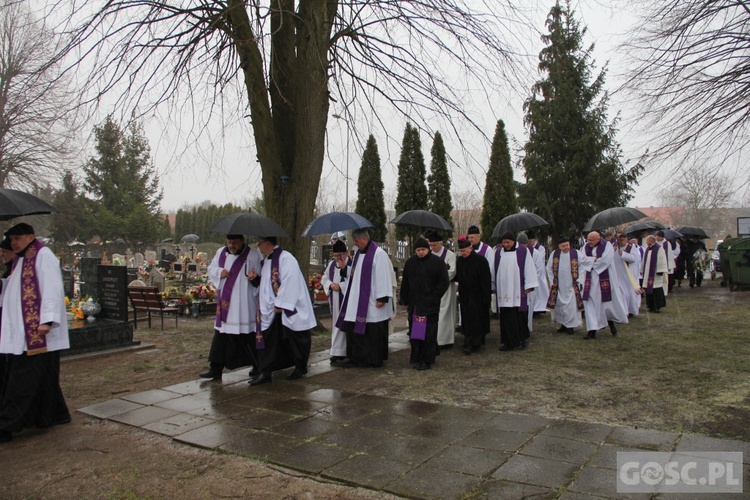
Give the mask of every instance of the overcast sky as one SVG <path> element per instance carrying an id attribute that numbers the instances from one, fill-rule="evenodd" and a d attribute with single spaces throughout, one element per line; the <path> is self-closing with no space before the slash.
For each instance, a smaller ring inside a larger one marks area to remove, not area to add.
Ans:
<path id="1" fill-rule="evenodd" d="M 164 191 L 162 206 L 165 212 L 172 212 L 186 204 L 195 204 L 206 200 L 219 204 L 229 202 L 244 203 L 261 193 L 261 171 L 256 159 L 249 122 L 214 123 L 201 133 L 201 144 L 186 147 L 182 138 L 187 134 L 168 119 L 155 115 L 146 121 L 146 127 L 154 158 Z M 355 134 L 342 119 L 330 118 L 328 126 L 328 144 L 321 187 L 325 194 L 325 210 L 344 210 L 345 187 L 342 183 L 348 167 L 349 177 L 349 209 L 353 210 L 356 197 L 356 177 L 361 161 L 362 143 L 355 140 Z M 609 66 L 608 88 L 616 88 L 617 73 L 622 70 L 622 58 L 616 49 L 634 18 L 620 8 L 604 7 L 591 1 L 574 3 L 578 21 L 589 29 L 583 45 L 596 44 L 594 56 L 598 72 L 608 60 Z M 440 130 L 452 161 L 450 168 L 454 194 L 469 191 L 479 192 L 483 189 L 489 154 L 489 143 L 477 133 L 467 129 L 461 136 L 473 148 L 468 151 L 460 149 L 447 130 Z M 509 96 L 503 95 L 489 104 L 477 103 L 472 113 L 491 140 L 497 118 L 505 121 L 512 149 L 523 145 L 526 138 L 522 123 L 522 98 L 516 98 L 508 105 Z M 387 206 L 395 201 L 397 166 L 405 121 L 400 116 L 388 121 L 388 130 L 373 130 L 380 152 Z M 631 206 L 661 205 L 661 200 L 655 187 L 665 180 L 658 173 L 646 172 Z M 631 132 L 630 127 L 621 125 L 618 139 L 626 155 L 636 155 L 643 146 L 642 133 Z M 633 107 L 619 101 L 616 94 L 610 101 L 610 120 L 620 111 L 626 123 L 628 118 L 625 112 Z M 421 137 L 428 174 L 432 139 L 424 130 Z M 547 7 L 539 15 L 539 29 L 543 30 Z M 526 49 L 536 55 L 543 46 L 537 38 L 537 46 Z M 182 123 L 191 123 L 191 117 L 182 110 Z M 334 102 L 330 113 L 344 115 Z M 528 89 L 521 89 L 523 98 L 528 97 Z M 521 172 L 516 172 L 516 179 L 523 180 Z M 175 117 L 175 109 L 165 113 Z M 511 151 L 513 162 L 518 156 Z M 361 131 L 365 139 L 369 131 Z"/>

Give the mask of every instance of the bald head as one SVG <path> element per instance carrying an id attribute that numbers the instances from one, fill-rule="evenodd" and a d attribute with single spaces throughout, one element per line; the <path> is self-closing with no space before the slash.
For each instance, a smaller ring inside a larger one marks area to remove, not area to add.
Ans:
<path id="1" fill-rule="evenodd" d="M 593 231 L 587 234 L 587 242 L 591 247 L 595 247 L 600 243 L 601 239 L 601 235 L 596 231 Z"/>

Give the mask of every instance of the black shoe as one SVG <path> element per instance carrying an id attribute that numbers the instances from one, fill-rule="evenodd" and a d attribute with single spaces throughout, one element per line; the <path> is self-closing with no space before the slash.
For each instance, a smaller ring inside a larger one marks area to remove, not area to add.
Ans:
<path id="1" fill-rule="evenodd" d="M 248 372 L 248 376 L 250 377 L 254 377 L 258 372 L 257 368 L 253 365 L 250 365 L 249 371 Z"/>
<path id="2" fill-rule="evenodd" d="M 418 371 L 422 371 L 431 369 L 431 365 L 428 363 L 421 363 L 417 368 Z"/>
<path id="3" fill-rule="evenodd" d="M 472 354 L 472 350 L 469 348 L 467 347 L 463 349 L 464 354 L 466 355 L 470 355 Z"/>
<path id="4" fill-rule="evenodd" d="M 221 373 L 217 373 L 210 371 L 198 375 L 201 378 L 203 378 L 215 380 L 221 380 L 222 376 L 222 374 Z"/>
<path id="5" fill-rule="evenodd" d="M 71 417 L 69 413 L 65 415 L 52 422 L 51 426 L 59 425 L 63 425 L 71 422 Z"/>
<path id="6" fill-rule="evenodd" d="M 291 374 L 286 377 L 287 380 L 296 380 L 302 378 L 303 374 L 301 370 L 297 369 L 295 369 Z"/>
<path id="7" fill-rule="evenodd" d="M 583 337 L 584 340 L 588 340 L 595 339 L 596 331 L 589 331 L 586 336 Z"/>
<path id="8" fill-rule="evenodd" d="M 248 382 L 249 386 L 255 386 L 267 383 L 271 383 L 272 381 L 272 375 L 268 375 L 263 373 L 261 373 L 258 377 Z"/>
<path id="9" fill-rule="evenodd" d="M 352 362 L 349 358 L 343 357 L 339 357 L 339 359 L 335 360 L 332 359 L 330 363 L 332 365 L 330 366 L 341 367 L 346 367 L 351 366 Z"/>
<path id="10" fill-rule="evenodd" d="M 0 443 L 9 442 L 12 440 L 12 433 L 4 430 L 0 430 Z"/>
<path id="11" fill-rule="evenodd" d="M 528 339 L 524 339 L 522 342 L 521 348 L 524 349 L 528 348 L 529 344 L 529 340 Z"/>
<path id="12" fill-rule="evenodd" d="M 513 350 L 513 347 L 510 347 L 504 344 L 498 349 L 501 351 L 506 352 L 504 351 L 509 351 Z"/>
<path id="13" fill-rule="evenodd" d="M 565 326 L 561 326 L 555 331 L 558 333 L 563 333 L 567 331 L 567 328 Z"/>
<path id="14" fill-rule="evenodd" d="M 570 335 L 573 335 L 574 333 L 574 328 L 570 327 L 572 328 L 566 328 L 566 333 Z"/>
<path id="15" fill-rule="evenodd" d="M 612 335 L 613 336 L 617 336 L 618 331 L 614 323 L 615 322 L 609 321 L 609 328 Z"/>
<path id="16" fill-rule="evenodd" d="M 446 345 L 438 346 L 438 350 L 440 351 L 445 350 L 449 350 L 453 348 L 454 346 L 454 344 L 444 344 Z"/>

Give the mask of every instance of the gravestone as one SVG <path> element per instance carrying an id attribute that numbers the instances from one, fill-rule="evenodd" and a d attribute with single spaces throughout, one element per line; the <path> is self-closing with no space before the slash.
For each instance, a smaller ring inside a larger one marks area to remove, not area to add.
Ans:
<path id="1" fill-rule="evenodd" d="M 134 254 L 135 263 L 135 267 L 139 267 L 143 265 L 145 261 L 144 255 L 142 253 L 138 252 Z"/>
<path id="2" fill-rule="evenodd" d="M 133 267 L 129 267 L 128 269 L 127 267 L 127 283 L 129 284 L 134 281 L 138 279 L 138 268 Z"/>
<path id="3" fill-rule="evenodd" d="M 101 262 L 101 259 L 97 257 L 84 257 L 80 259 L 81 272 L 80 275 L 80 297 L 87 297 L 95 298 L 97 291 L 97 281 L 98 271 L 97 269 Z"/>
<path id="4" fill-rule="evenodd" d="M 149 278 L 150 282 L 150 286 L 154 286 L 158 287 L 159 291 L 163 293 L 165 286 L 165 280 L 164 276 L 161 271 L 157 268 L 153 268 L 150 273 Z"/>
<path id="5" fill-rule="evenodd" d="M 126 260 L 124 256 L 118 253 L 113 253 L 112 256 L 112 261 L 113 265 L 126 265 Z"/>
<path id="6" fill-rule="evenodd" d="M 127 268 L 123 266 L 111 265 L 100 265 L 98 268 L 98 301 L 102 307 L 100 317 L 110 319 L 128 322 L 128 298 L 127 287 L 128 283 Z"/>
<path id="7" fill-rule="evenodd" d="M 64 294 L 67 297 L 72 300 L 74 297 L 74 272 L 70 269 L 62 268 L 61 270 L 63 282 Z"/>
<path id="8" fill-rule="evenodd" d="M 144 256 L 146 261 L 156 261 L 156 252 L 152 250 L 149 250 L 145 251 Z"/>

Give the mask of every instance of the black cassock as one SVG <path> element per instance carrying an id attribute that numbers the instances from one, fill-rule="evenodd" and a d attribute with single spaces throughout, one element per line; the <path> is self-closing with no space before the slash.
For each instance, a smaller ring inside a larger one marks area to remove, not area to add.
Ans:
<path id="1" fill-rule="evenodd" d="M 454 279 L 459 285 L 459 302 L 461 310 L 461 323 L 465 348 L 478 347 L 485 344 L 485 336 L 489 333 L 490 327 L 491 279 L 491 274 L 488 261 L 474 251 L 467 257 L 461 256 L 457 257 L 456 275 Z"/>
<path id="2" fill-rule="evenodd" d="M 411 362 L 433 364 L 438 353 L 437 334 L 441 299 L 450 284 L 446 264 L 437 256 L 429 252 L 423 259 L 415 255 L 409 258 L 404 265 L 400 294 L 400 303 L 407 306 L 409 319 L 410 333 L 412 329 L 412 319 L 414 314 L 427 317 L 425 340 L 412 339 L 410 334 L 411 352 Z"/>

